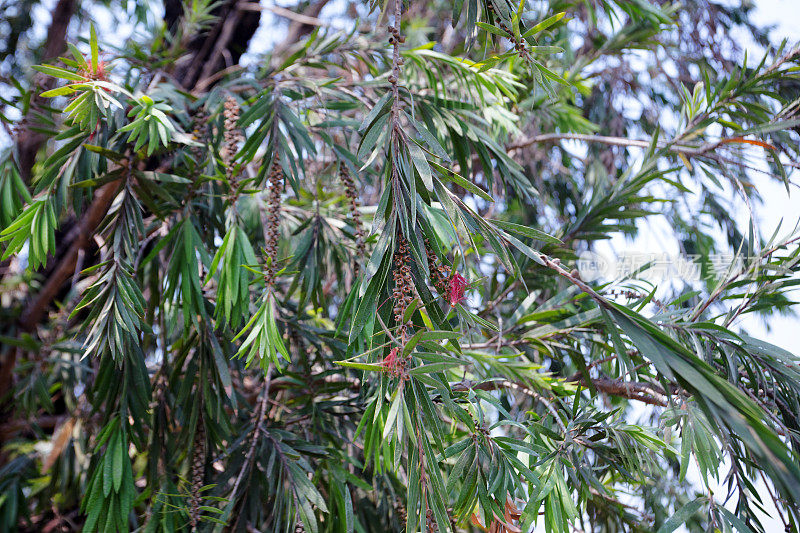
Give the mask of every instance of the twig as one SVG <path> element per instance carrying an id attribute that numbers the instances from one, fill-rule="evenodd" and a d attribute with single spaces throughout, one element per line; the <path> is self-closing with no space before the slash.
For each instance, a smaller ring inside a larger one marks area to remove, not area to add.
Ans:
<path id="1" fill-rule="evenodd" d="M 596 389 L 606 394 L 639 401 L 651 405 L 664 406 L 668 405 L 668 398 L 664 393 L 656 390 L 651 384 L 642 382 L 629 382 L 622 380 L 615 380 L 600 377 L 591 379 Z M 518 390 L 530 396 L 541 397 L 537 393 L 524 384 L 507 380 L 495 380 L 479 383 L 464 381 L 453 385 L 452 390 L 457 392 L 472 389 L 483 390 L 487 391 L 505 389 Z"/>
<path id="2" fill-rule="evenodd" d="M 237 9 L 241 10 L 256 11 L 269 11 L 277 15 L 302 24 L 306 24 L 321 27 L 331 27 L 331 24 L 316 17 L 306 15 L 294 12 L 288 9 L 276 5 L 268 6 L 264 6 L 256 3 L 246 2 L 237 5 Z"/>
<path id="3" fill-rule="evenodd" d="M 255 456 L 255 451 L 258 441 L 258 437 L 260 433 L 259 429 L 265 417 L 267 404 L 269 399 L 269 393 L 273 368 L 270 362 L 266 375 L 262 396 L 253 418 L 254 427 L 249 448 L 242 466 L 234 483 L 231 493 L 231 498 L 235 499 L 242 481 L 246 472 L 250 470 Z"/>
<path id="4" fill-rule="evenodd" d="M 547 133 L 524 138 L 507 145 L 507 150 L 515 150 L 529 146 L 533 144 L 563 140 L 573 140 L 617 146 L 647 148 L 651 147 L 651 142 L 646 140 L 631 139 L 620 137 L 605 136 L 586 134 L 564 133 Z M 694 157 L 702 156 L 713 150 L 725 142 L 732 142 L 734 139 L 721 139 L 721 140 L 705 143 L 699 146 L 693 146 L 677 144 L 661 143 L 657 147 L 673 152 Z"/>
<path id="5" fill-rule="evenodd" d="M 227 75 L 244 69 L 240 64 L 234 64 L 211 75 L 199 81 L 192 92 L 197 95 L 203 93 L 211 85 Z"/>
<path id="6" fill-rule="evenodd" d="M 479 314 L 483 315 L 489 312 L 495 308 L 507 295 L 519 285 L 519 280 L 515 280 L 499 294 L 497 298 L 488 303 L 482 311 Z"/>
<path id="7" fill-rule="evenodd" d="M 461 345 L 469 349 L 482 349 L 504 347 L 510 347 L 519 345 L 530 344 L 533 340 L 524 338 L 522 339 L 506 340 L 502 340 L 499 334 L 497 337 L 493 337 L 490 341 L 479 343 L 474 343 L 466 345 Z"/>
<path id="8" fill-rule="evenodd" d="M 376 313 L 376 316 L 378 319 L 382 328 L 386 334 L 391 340 L 393 342 L 398 345 L 402 344 L 400 340 L 399 340 L 393 335 L 392 334 L 381 317 L 379 313 Z"/>
<path id="9" fill-rule="evenodd" d="M 800 57 L 800 47 L 799 45 L 785 54 L 780 58 L 772 65 L 764 71 L 764 75 L 769 74 L 778 68 L 784 63 L 792 60 L 796 58 Z"/>
<path id="10" fill-rule="evenodd" d="M 725 282 L 718 286 L 712 293 L 707 300 L 698 306 L 690 318 L 688 322 L 695 322 L 702 314 L 728 287 L 745 273 L 744 268 Z M 768 249 L 761 252 L 758 257 L 760 260 L 767 257 L 779 249 L 794 243 L 800 240 L 800 236 L 796 236 L 788 241 L 775 245 Z M 732 318 L 736 318 L 741 313 L 742 309 Z M 730 321 L 725 324 L 730 324 Z"/>

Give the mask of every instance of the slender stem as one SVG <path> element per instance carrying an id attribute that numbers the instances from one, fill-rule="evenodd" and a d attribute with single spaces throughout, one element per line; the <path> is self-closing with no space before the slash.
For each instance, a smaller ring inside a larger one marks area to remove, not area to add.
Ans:
<path id="1" fill-rule="evenodd" d="M 393 76 L 392 89 L 394 99 L 391 110 L 392 114 L 393 128 L 396 132 L 399 127 L 399 114 L 400 108 L 399 91 L 398 86 L 400 78 L 400 44 L 399 33 L 401 29 L 402 17 L 402 0 L 395 0 L 394 5 L 394 24 L 397 31 L 394 36 L 393 41 L 393 48 L 392 71 Z"/>
<path id="2" fill-rule="evenodd" d="M 616 146 L 650 148 L 651 141 L 626 138 L 586 134 L 566 133 L 546 133 L 520 139 L 508 145 L 506 149 L 513 150 L 520 149 L 534 144 L 564 140 L 572 140 Z M 727 141 L 732 143 L 732 139 L 722 139 L 717 141 L 705 143 L 699 146 L 693 146 L 681 144 L 661 143 L 656 146 L 662 148 L 672 152 L 695 157 L 704 155 Z"/>
<path id="3" fill-rule="evenodd" d="M 663 392 L 655 389 L 651 384 L 642 382 L 629 382 L 622 380 L 615 380 L 600 377 L 591 380 L 597 390 L 606 394 L 639 401 L 650 405 L 663 406 L 668 405 L 668 398 Z M 517 390 L 525 394 L 541 400 L 542 396 L 525 384 L 508 380 L 496 380 L 479 383 L 468 381 L 453 384 L 451 388 L 454 392 L 467 391 L 471 389 L 482 390 L 493 390 L 506 389 Z M 575 379 L 569 381 L 579 381 Z"/>
<path id="4" fill-rule="evenodd" d="M 734 275 L 729 279 L 715 289 L 706 301 L 701 304 L 694 312 L 689 320 L 691 322 L 696 321 L 702 314 L 727 288 L 744 274 L 746 270 L 742 270 Z M 800 236 L 796 236 L 788 241 L 775 245 L 768 249 L 763 251 L 759 255 L 759 260 L 767 257 L 779 249 L 794 243 L 800 240 Z M 745 308 L 740 308 L 730 320 L 726 321 L 726 327 L 730 324 Z"/>
<path id="5" fill-rule="evenodd" d="M 484 309 L 480 311 L 479 315 L 484 315 L 492 311 L 497 305 L 501 303 L 506 296 L 520 284 L 520 280 L 516 279 L 511 283 L 493 300 L 486 305 Z"/>
<path id="6" fill-rule="evenodd" d="M 273 368 L 272 363 L 269 363 L 261 398 L 253 417 L 254 426 L 249 449 L 246 454 L 245 459 L 234 483 L 231 493 L 231 498 L 236 498 L 241 483 L 246 473 L 250 470 L 255 457 L 255 451 L 260 433 L 259 429 L 261 425 L 266 417 L 266 406 L 268 402 Z"/>

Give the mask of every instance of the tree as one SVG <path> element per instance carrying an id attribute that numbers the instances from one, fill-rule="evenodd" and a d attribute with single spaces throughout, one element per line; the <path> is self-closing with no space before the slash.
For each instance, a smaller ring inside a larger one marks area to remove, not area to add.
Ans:
<path id="1" fill-rule="evenodd" d="M 795 355 L 743 331 L 740 316 L 792 313 L 800 234 L 737 221 L 736 207 L 760 204 L 754 172 L 791 185 L 790 171 L 798 166 L 798 48 L 771 44 L 768 32 L 749 23 L 750 9 L 694 0 L 682 5 L 641 0 L 510 2 L 504 0 L 330 5 L 304 2 L 292 9 L 230 0 L 164 4 L 164 20 L 155 19 L 146 2 L 105 4 L 136 31 L 120 48 L 90 24 L 95 7 L 60 0 L 42 57 L 30 57 L 19 43 L 32 36 L 31 2 L 15 3 L 3 57 L 4 125 L 15 123 L 0 171 L 2 286 L 0 530 L 428 531 L 673 531 L 684 523 L 691 530 L 763 532 L 759 511 L 770 497 L 788 532 L 800 528 L 800 366 Z M 572 265 L 615 235 L 634 238 L 654 219 L 666 221 L 683 252 L 696 255 L 702 278 L 663 286 L 648 285 L 628 275 L 590 280 Z M 249 66 L 241 61 L 266 9 L 287 20 L 286 39 Z M 734 30 L 744 28 L 766 51 L 758 63 L 742 57 Z M 709 268 L 715 254 L 736 254 L 727 271 Z M 688 469 L 697 468 L 702 483 L 687 482 Z M 714 479 L 724 482 L 728 494 L 713 494 Z M 72 12 L 78 33 L 67 35 Z"/>

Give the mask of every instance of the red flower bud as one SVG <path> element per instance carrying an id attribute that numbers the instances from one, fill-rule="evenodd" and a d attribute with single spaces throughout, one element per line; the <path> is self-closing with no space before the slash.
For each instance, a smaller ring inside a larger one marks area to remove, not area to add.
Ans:
<path id="1" fill-rule="evenodd" d="M 399 366 L 400 360 L 398 356 L 400 348 L 396 347 L 391 350 L 387 356 L 383 359 L 382 364 L 389 372 L 395 375 L 399 374 Z"/>
<path id="2" fill-rule="evenodd" d="M 454 306 L 464 300 L 465 289 L 468 285 L 467 281 L 459 272 L 455 272 L 448 282 L 448 297 L 450 305 Z"/>

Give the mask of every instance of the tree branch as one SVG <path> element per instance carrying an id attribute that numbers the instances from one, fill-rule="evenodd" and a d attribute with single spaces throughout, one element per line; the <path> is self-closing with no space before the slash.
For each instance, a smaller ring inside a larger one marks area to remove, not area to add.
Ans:
<path id="1" fill-rule="evenodd" d="M 246 473 L 250 470 L 255 459 L 255 452 L 257 445 L 261 427 L 267 416 L 266 406 L 269 400 L 269 394 L 273 367 L 271 362 L 267 371 L 261 399 L 257 407 L 252 420 L 254 425 L 250 444 L 241 468 L 234 483 L 231 493 L 231 498 L 235 500 L 241 483 Z"/>
<path id="2" fill-rule="evenodd" d="M 72 242 L 68 250 L 50 275 L 41 290 L 28 302 L 20 316 L 19 325 L 21 330 L 29 333 L 35 331 L 37 325 L 43 318 L 52 301 L 58 293 L 63 283 L 73 276 L 80 253 L 85 247 L 108 211 L 118 190 L 119 180 L 105 184 L 98 190 L 93 201 L 78 224 L 74 226 L 65 238 L 65 242 Z M 10 391 L 19 348 L 9 350 L 5 360 L 0 362 L 0 391 Z"/>
<path id="3" fill-rule="evenodd" d="M 284 12 L 272 11 L 291 20 L 285 37 L 282 42 L 274 47 L 272 51 L 272 63 L 277 64 L 278 58 L 282 57 L 283 53 L 293 45 L 297 43 L 301 38 L 311 32 L 317 26 L 318 18 L 323 8 L 328 4 L 329 0 L 318 0 L 308 5 L 302 14 L 295 13 L 291 16 Z"/>
<path id="4" fill-rule="evenodd" d="M 620 379 L 613 379 L 602 377 L 591 378 L 591 382 L 597 390 L 605 394 L 639 401 L 650 405 L 654 405 L 664 407 L 668 405 L 668 397 L 661 391 L 655 389 L 651 384 L 644 382 L 631 382 Z M 588 385 L 581 376 L 577 381 L 586 385 Z"/>
<path id="5" fill-rule="evenodd" d="M 65 281 L 73 276 L 80 251 L 85 248 L 97 228 L 107 213 L 118 191 L 119 179 L 102 186 L 97 192 L 93 201 L 78 224 L 73 227 L 64 239 L 71 244 L 59 263 L 48 278 L 46 283 L 33 299 L 28 303 L 20 317 L 20 325 L 23 330 L 31 332 L 42 319 L 45 312 Z"/>
<path id="6" fill-rule="evenodd" d="M 288 9 L 276 5 L 268 6 L 252 3 L 245 3 L 237 5 L 237 8 L 242 10 L 259 11 L 269 11 L 277 15 L 301 24 L 322 27 L 331 27 L 331 24 L 316 17 L 294 12 Z"/>
<path id="7" fill-rule="evenodd" d="M 554 142 L 562 140 L 572 140 L 616 146 L 647 148 L 651 146 L 651 141 L 599 135 L 568 133 L 547 133 L 524 138 L 507 145 L 507 150 L 517 150 L 537 143 Z M 656 146 L 671 152 L 693 157 L 699 157 L 705 155 L 724 143 L 735 142 L 740 139 L 732 138 L 705 143 L 699 146 L 694 146 L 679 144 L 661 143 Z"/>
<path id="8" fill-rule="evenodd" d="M 592 383 L 598 391 L 611 395 L 639 401 L 650 405 L 663 406 L 668 405 L 668 397 L 661 391 L 656 390 L 651 384 L 642 382 L 631 382 L 600 377 L 591 379 Z M 479 382 L 463 381 L 452 386 L 452 390 L 462 392 L 474 389 L 488 391 L 506 389 L 531 391 L 530 387 L 522 383 L 505 380 Z M 582 381 L 582 378 L 569 380 L 573 382 Z"/>

